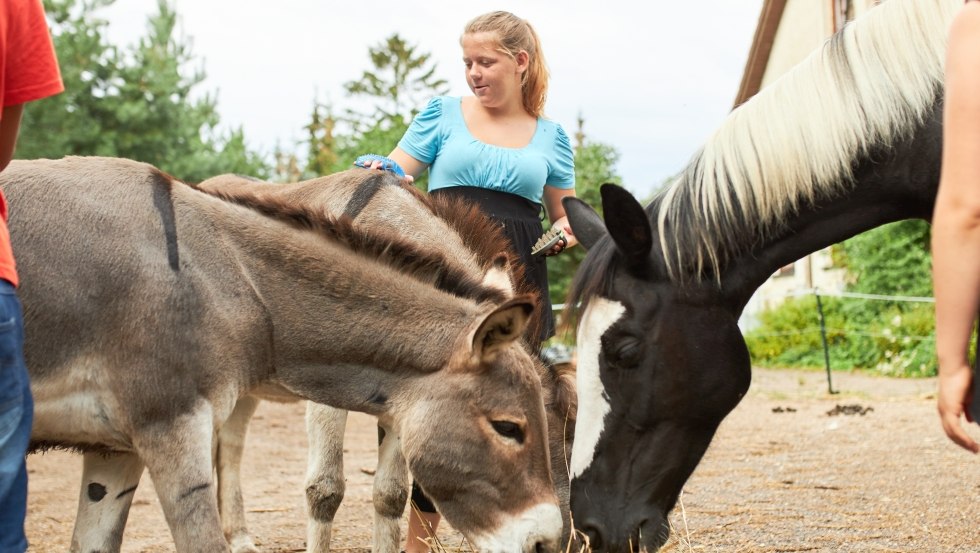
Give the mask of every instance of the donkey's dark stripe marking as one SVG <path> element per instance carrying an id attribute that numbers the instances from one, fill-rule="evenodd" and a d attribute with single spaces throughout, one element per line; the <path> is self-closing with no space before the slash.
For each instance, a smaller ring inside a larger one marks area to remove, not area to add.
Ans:
<path id="1" fill-rule="evenodd" d="M 126 489 L 117 494 L 116 499 L 120 499 L 130 494 L 135 493 L 137 486 L 133 486 L 131 487 Z"/>
<path id="2" fill-rule="evenodd" d="M 154 182 L 152 189 L 153 203 L 159 214 L 164 230 L 164 236 L 166 241 L 168 262 L 172 270 L 176 272 L 180 270 L 179 253 L 174 208 L 171 192 L 172 180 L 166 175 L 158 171 L 152 171 L 151 176 Z"/>
<path id="3" fill-rule="evenodd" d="M 94 502 L 98 502 L 102 500 L 107 494 L 107 490 L 105 486 L 99 483 L 94 482 L 89 484 L 87 490 L 87 494 L 90 500 Z"/>
<path id="4" fill-rule="evenodd" d="M 189 489 L 178 498 L 181 500 L 185 499 L 200 491 L 209 489 L 211 486 L 210 482 L 209 483 L 201 484 L 193 487 Z"/>
<path id="5" fill-rule="evenodd" d="M 383 178 L 384 174 L 378 174 L 371 177 L 363 182 L 355 191 L 344 210 L 344 215 L 352 219 L 356 219 L 357 217 L 370 202 L 380 189 L 387 184 L 394 185 L 398 185 L 396 180 Z"/>

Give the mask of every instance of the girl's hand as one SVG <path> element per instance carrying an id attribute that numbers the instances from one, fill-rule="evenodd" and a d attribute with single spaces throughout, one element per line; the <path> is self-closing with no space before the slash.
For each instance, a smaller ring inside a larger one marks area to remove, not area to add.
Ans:
<path id="1" fill-rule="evenodd" d="M 566 216 L 553 222 L 552 227 L 557 227 L 561 229 L 565 235 L 565 239 L 559 241 L 545 256 L 551 256 L 559 254 L 567 248 L 576 245 L 578 242 L 570 225 Z"/>
<path id="2" fill-rule="evenodd" d="M 980 447 L 964 430 L 961 424 L 961 417 L 965 417 L 969 422 L 973 422 L 967 409 L 971 400 L 972 382 L 972 371 L 968 365 L 963 364 L 957 367 L 940 369 L 938 400 L 938 410 L 943 428 L 948 437 L 956 444 L 974 453 L 980 452 Z"/>
<path id="3" fill-rule="evenodd" d="M 388 157 L 382 156 L 375 154 L 365 154 L 358 157 L 354 162 L 355 166 L 372 170 L 381 170 L 391 172 L 402 178 L 405 183 L 410 184 L 414 183 L 414 177 L 406 173 L 398 163 Z"/>

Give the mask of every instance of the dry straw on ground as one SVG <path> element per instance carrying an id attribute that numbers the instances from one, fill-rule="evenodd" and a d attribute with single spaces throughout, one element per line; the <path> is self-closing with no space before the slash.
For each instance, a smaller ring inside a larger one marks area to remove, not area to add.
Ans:
<path id="1" fill-rule="evenodd" d="M 980 459 L 953 446 L 942 433 L 936 413 L 933 380 L 896 380 L 835 373 L 834 387 L 843 393 L 828 396 L 825 376 L 818 372 L 756 370 L 750 393 L 726 420 L 697 470 L 688 482 L 671 517 L 673 535 L 662 551 L 670 553 L 908 552 L 925 553 L 980 553 Z M 243 472 L 248 522 L 262 552 L 280 553 L 305 551 L 305 501 L 303 489 L 306 449 L 303 405 L 262 403 L 250 429 Z M 29 458 L 30 494 L 27 528 L 32 553 L 68 550 L 75 513 L 81 464 L 79 457 L 55 452 Z M 360 470 L 376 464 L 376 425 L 370 417 L 351 414 L 346 447 L 347 496 L 335 522 L 335 552 L 370 553 L 372 516 L 371 477 Z M 144 478 L 132 508 L 123 546 L 123 553 L 168 553 L 175 550 L 149 479 Z M 443 523 L 437 534 L 442 553 L 470 552 L 460 535 Z M 827 415 L 839 405 L 847 412 L 855 405 L 874 408 L 864 414 Z M 970 431 L 980 438 L 979 426 Z M 569 549 L 564 553 L 586 553 Z"/>

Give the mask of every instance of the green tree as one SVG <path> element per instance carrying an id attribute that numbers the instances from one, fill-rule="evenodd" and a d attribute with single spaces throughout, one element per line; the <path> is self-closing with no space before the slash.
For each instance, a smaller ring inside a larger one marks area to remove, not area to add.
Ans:
<path id="1" fill-rule="evenodd" d="M 330 173 L 336 171 L 341 160 L 338 158 L 336 131 L 337 121 L 333 114 L 331 106 L 315 102 L 311 116 L 311 121 L 305 128 L 308 134 L 307 172 L 311 177 Z"/>
<path id="2" fill-rule="evenodd" d="M 605 183 L 621 184 L 621 177 L 615 173 L 615 166 L 619 158 L 618 152 L 610 145 L 586 142 L 583 134 L 580 130 L 577 135 L 578 143 L 575 149 L 576 195 L 601 213 L 601 205 L 600 186 Z M 552 302 L 556 304 L 563 303 L 566 298 L 575 274 L 586 254 L 585 248 L 579 246 L 565 251 L 560 255 L 548 258 L 549 291 Z M 579 122 L 580 128 L 583 122 L 580 118 Z"/>
<path id="3" fill-rule="evenodd" d="M 415 45 L 410 44 L 396 32 L 381 43 L 369 48 L 369 57 L 373 68 L 364 71 L 359 79 L 345 83 L 344 88 L 351 96 L 368 98 L 373 104 L 373 114 L 355 115 L 355 121 L 368 124 L 370 128 L 379 123 L 391 124 L 397 121 L 407 124 L 427 99 L 435 95 L 442 95 L 448 93 L 448 82 L 436 76 L 437 64 L 431 61 L 431 53 L 419 53 Z"/>
<path id="4" fill-rule="evenodd" d="M 168 0 L 158 0 L 158 13 L 149 19 L 147 35 L 134 47 L 124 51 L 106 43 L 103 33 L 106 23 L 94 16 L 94 9 L 110 4 L 111 0 L 47 0 L 45 4 L 51 19 L 54 39 L 67 92 L 38 103 L 26 115 L 19 158 L 56 157 L 67 155 L 97 155 L 127 158 L 147 162 L 182 179 L 197 181 L 225 171 L 265 176 L 268 169 L 259 155 L 249 150 L 241 128 L 225 133 L 218 132 L 219 119 L 215 97 L 209 93 L 194 100 L 192 92 L 206 79 L 203 69 L 185 70 L 193 61 L 193 56 L 185 40 L 175 34 L 177 15 Z"/>
<path id="5" fill-rule="evenodd" d="M 119 54 L 116 48 L 106 43 L 102 34 L 107 22 L 94 17 L 93 12 L 98 8 L 111 4 L 114 0 L 87 0 L 80 3 L 75 0 L 46 0 L 44 4 L 51 28 L 65 89 L 63 93 L 31 104 L 25 110 L 15 157 L 20 159 L 59 158 L 65 155 L 106 155 L 112 145 L 102 130 L 110 108 L 111 98 L 121 82 L 117 72 Z"/>
<path id="6" fill-rule="evenodd" d="M 858 292 L 889 295 L 928 296 L 932 294 L 930 239 L 930 226 L 923 220 L 908 220 L 886 225 L 858 235 L 838 245 L 834 251 L 834 263 L 846 267 L 852 280 L 850 290 Z"/>
<path id="7" fill-rule="evenodd" d="M 358 155 L 368 153 L 386 154 L 394 148 L 407 129 L 412 119 L 431 97 L 448 93 L 448 82 L 436 76 L 437 64 L 431 61 L 431 54 L 420 52 L 396 33 L 379 44 L 369 48 L 369 57 L 372 67 L 364 71 L 359 79 L 345 83 L 344 88 L 352 98 L 364 99 L 372 108 L 366 113 L 348 107 L 343 117 L 334 117 L 330 107 L 323 106 L 324 113 L 320 113 L 321 106 L 317 103 L 310 127 L 310 144 L 307 170 L 314 175 L 346 170 Z M 427 180 L 424 176 L 415 182 L 424 191 Z"/>
<path id="8" fill-rule="evenodd" d="M 896 376 L 918 376 L 935 374 L 934 309 L 931 303 L 848 298 L 823 298 L 831 364 L 834 369 L 865 369 Z M 932 295 L 931 260 L 929 252 L 929 226 L 923 221 L 911 220 L 889 224 L 861 234 L 833 247 L 834 264 L 846 268 L 849 278 L 848 291 L 867 294 L 923 297 Z M 746 337 L 754 362 L 763 366 L 822 367 L 824 362 L 815 300 L 812 296 L 788 301 L 760 316 L 760 326 L 748 333 Z"/>

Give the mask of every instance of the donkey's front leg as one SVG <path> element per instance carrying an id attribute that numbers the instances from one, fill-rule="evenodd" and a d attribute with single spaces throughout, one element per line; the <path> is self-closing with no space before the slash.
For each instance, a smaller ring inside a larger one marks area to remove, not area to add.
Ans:
<path id="1" fill-rule="evenodd" d="M 246 525 L 241 483 L 241 464 L 248 425 L 257 408 L 259 400 L 251 396 L 244 396 L 238 400 L 232 413 L 219 430 L 216 460 L 218 495 L 218 503 L 223 532 L 231 547 L 233 553 L 259 553 L 248 532 Z"/>
<path id="2" fill-rule="evenodd" d="M 151 426 L 134 436 L 134 444 L 143 459 L 152 478 L 178 553 L 213 553 L 230 551 L 221 529 L 214 484 L 212 460 L 212 440 L 214 436 L 214 423 L 210 408 L 206 406 L 174 419 Z"/>
<path id="3" fill-rule="evenodd" d="M 409 479 L 407 463 L 402 453 L 399 434 L 386 428 L 384 438 L 379 447 L 379 456 L 373 491 L 373 502 L 375 509 L 374 524 L 373 549 L 374 553 L 397 553 L 400 549 L 400 520 L 404 512 L 408 497 Z"/>
<path id="4" fill-rule="evenodd" d="M 107 455 L 99 453 L 84 453 L 82 481 L 77 514 L 70 547 L 72 553 L 86 553 L 96 551 L 107 553 L 116 553 L 120 551 L 124 530 L 133 498 L 144 468 L 143 463 L 136 454 L 126 453 Z"/>
<path id="5" fill-rule="evenodd" d="M 343 444 L 348 412 L 343 410 L 307 401 L 306 424 L 308 439 L 308 461 L 306 479 L 306 493 L 309 513 L 307 539 L 307 552 L 324 553 L 329 551 L 333 520 L 345 493 L 345 481 L 343 463 Z"/>

